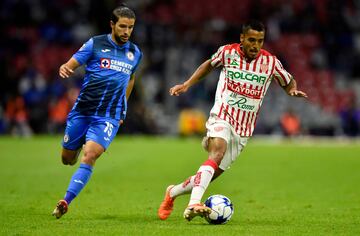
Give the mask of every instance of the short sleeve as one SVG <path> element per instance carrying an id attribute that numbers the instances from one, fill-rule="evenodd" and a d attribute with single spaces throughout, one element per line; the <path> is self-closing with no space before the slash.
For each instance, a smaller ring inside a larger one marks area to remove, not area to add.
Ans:
<path id="1" fill-rule="evenodd" d="M 284 69 L 280 61 L 276 58 L 275 59 L 275 65 L 274 72 L 273 76 L 281 86 L 285 86 L 289 84 L 292 78 L 292 75 Z"/>
<path id="2" fill-rule="evenodd" d="M 85 64 L 91 56 L 93 51 L 93 40 L 92 38 L 82 45 L 82 47 L 73 55 L 73 59 L 74 58 L 78 61 L 80 65 Z"/>
<path id="3" fill-rule="evenodd" d="M 225 46 L 221 46 L 217 51 L 217 52 L 212 55 L 211 58 L 211 65 L 214 67 L 218 67 L 223 65 L 224 59 L 224 50 Z"/>

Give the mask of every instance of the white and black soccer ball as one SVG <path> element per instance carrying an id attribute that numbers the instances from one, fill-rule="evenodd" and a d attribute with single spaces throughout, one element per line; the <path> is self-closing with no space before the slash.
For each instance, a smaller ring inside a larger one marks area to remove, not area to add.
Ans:
<path id="1" fill-rule="evenodd" d="M 212 209 L 211 213 L 207 216 L 204 218 L 211 224 L 224 224 L 229 221 L 232 216 L 234 212 L 234 208 L 232 203 L 228 197 L 221 195 L 212 195 L 205 201 L 205 205 L 210 208 Z"/>

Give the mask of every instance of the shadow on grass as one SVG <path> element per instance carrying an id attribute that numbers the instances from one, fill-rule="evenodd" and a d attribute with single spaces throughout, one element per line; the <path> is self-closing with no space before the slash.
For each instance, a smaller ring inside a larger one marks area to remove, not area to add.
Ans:
<path id="1" fill-rule="evenodd" d="M 158 215 L 151 215 L 137 214 L 133 213 L 135 214 L 96 214 L 93 218 L 88 220 L 102 221 L 106 221 L 109 222 L 113 221 L 120 222 L 126 224 L 133 224 L 140 225 L 138 224 L 147 225 L 158 225 L 166 227 L 166 225 L 172 225 L 170 226 L 178 225 L 182 225 L 187 226 L 185 225 L 204 226 L 213 226 L 201 218 L 195 218 L 193 221 L 189 222 L 182 218 L 183 217 L 172 216 L 165 221 L 160 220 L 157 216 Z"/>

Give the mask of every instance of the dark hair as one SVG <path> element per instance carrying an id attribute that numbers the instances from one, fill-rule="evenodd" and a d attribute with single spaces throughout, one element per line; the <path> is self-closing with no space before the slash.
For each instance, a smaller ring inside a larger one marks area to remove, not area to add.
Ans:
<path id="1" fill-rule="evenodd" d="M 252 29 L 260 32 L 263 31 L 265 31 L 265 27 L 263 23 L 259 21 L 255 20 L 252 20 L 248 22 L 244 24 L 243 23 L 242 30 L 242 34 L 244 34 L 249 31 L 248 30 Z"/>
<path id="2" fill-rule="evenodd" d="M 124 4 L 121 4 L 121 5 L 113 10 L 111 15 L 110 20 L 114 22 L 115 23 L 117 22 L 119 18 L 123 17 L 131 19 L 136 19 L 136 17 L 134 11 L 128 7 Z"/>

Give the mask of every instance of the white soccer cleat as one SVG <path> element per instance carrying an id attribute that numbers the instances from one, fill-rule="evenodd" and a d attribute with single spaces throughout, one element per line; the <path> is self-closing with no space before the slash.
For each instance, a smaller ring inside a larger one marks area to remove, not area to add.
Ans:
<path id="1" fill-rule="evenodd" d="M 191 221 L 194 217 L 198 216 L 203 217 L 208 215 L 211 213 L 211 209 L 208 207 L 202 204 L 192 204 L 194 205 L 189 205 L 185 210 L 183 215 L 186 220 Z"/>

